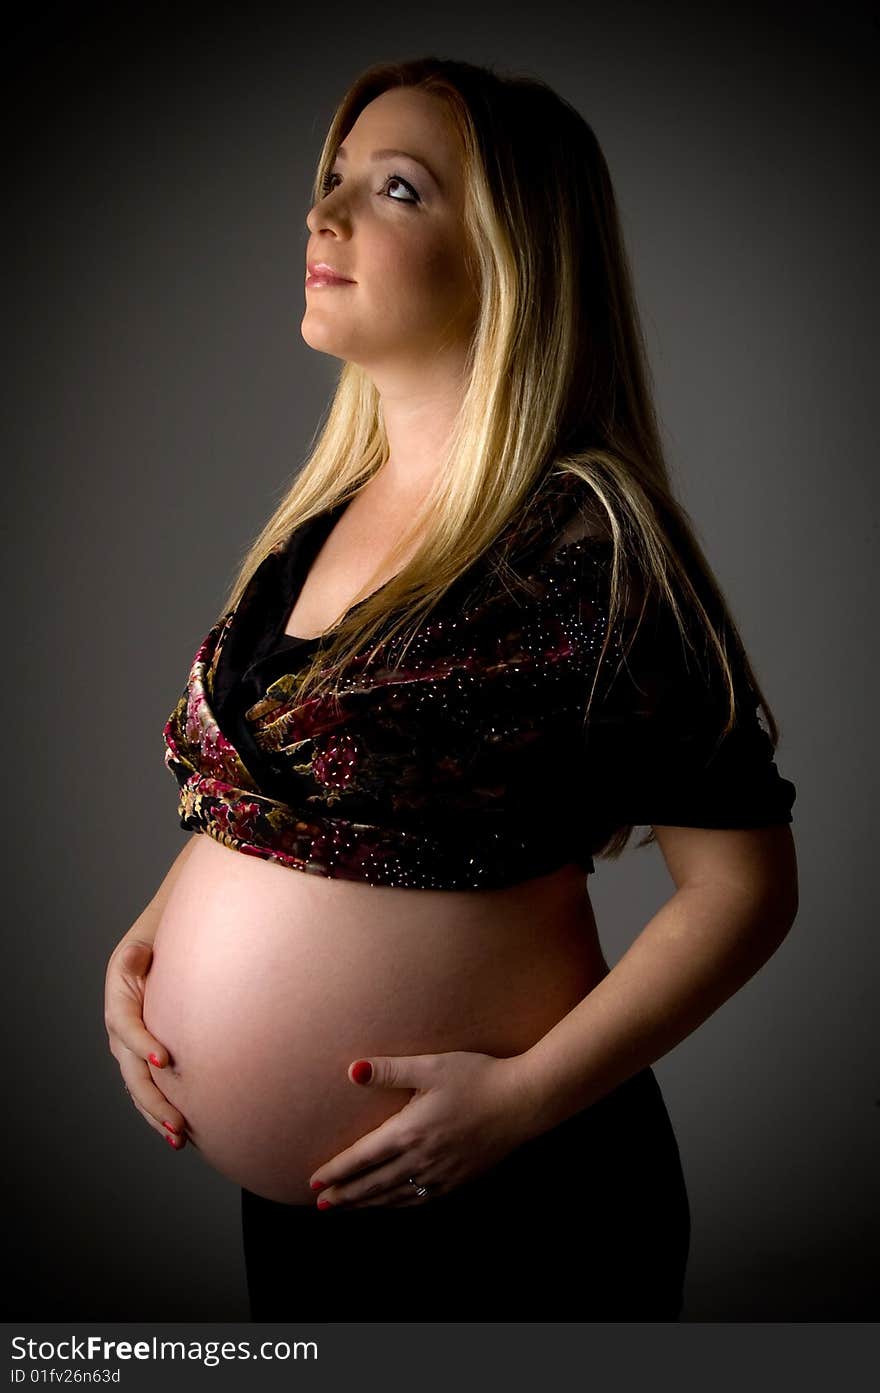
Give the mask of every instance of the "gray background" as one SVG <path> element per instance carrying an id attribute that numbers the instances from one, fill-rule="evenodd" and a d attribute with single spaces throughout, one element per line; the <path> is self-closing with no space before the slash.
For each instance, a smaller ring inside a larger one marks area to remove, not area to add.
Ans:
<path id="1" fill-rule="evenodd" d="M 7 575 L 5 1032 L 7 1213 L 15 1316 L 24 1319 L 246 1319 L 237 1189 L 203 1165 L 192 1147 L 175 1156 L 127 1103 L 102 1024 L 105 959 L 153 893 L 182 842 L 160 732 L 245 545 L 301 463 L 338 368 L 301 341 L 306 222 L 313 165 L 335 102 L 356 73 L 373 61 L 432 53 L 533 72 L 575 103 L 594 127 L 615 179 L 651 353 L 659 408 L 676 480 L 730 601 L 782 732 L 777 765 L 794 783 L 802 904 L 795 928 L 764 970 L 656 1068 L 679 1139 L 694 1214 L 685 1321 L 874 1319 L 878 1225 L 877 910 L 875 889 L 877 488 L 875 467 L 876 339 L 876 21 L 858 5 L 656 6 L 648 4 L 430 7 L 337 4 L 326 14 L 289 6 L 48 8 L 7 32 L 6 94 L 12 120 L 7 188 Z M 606 954 L 613 963 L 674 888 L 655 846 L 599 868 L 590 884 Z"/>

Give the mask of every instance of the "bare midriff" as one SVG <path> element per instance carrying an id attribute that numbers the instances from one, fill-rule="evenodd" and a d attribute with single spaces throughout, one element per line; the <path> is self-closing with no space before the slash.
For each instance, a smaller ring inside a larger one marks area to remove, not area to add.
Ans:
<path id="1" fill-rule="evenodd" d="M 469 1050 L 508 1058 L 529 1048 L 578 1003 L 609 970 L 600 948 L 584 870 L 576 865 L 497 891 L 443 891 L 393 888 L 308 874 L 236 851 L 201 833 L 181 867 L 160 918 L 145 993 L 144 1022 L 172 1055 L 166 1069 L 150 1068 L 158 1088 L 183 1112 L 192 1141 L 208 1164 L 228 1179 L 276 1202 L 315 1205 L 309 1175 L 409 1102 L 412 1089 L 363 1088 L 349 1081 L 348 1067 L 357 1057 Z"/>

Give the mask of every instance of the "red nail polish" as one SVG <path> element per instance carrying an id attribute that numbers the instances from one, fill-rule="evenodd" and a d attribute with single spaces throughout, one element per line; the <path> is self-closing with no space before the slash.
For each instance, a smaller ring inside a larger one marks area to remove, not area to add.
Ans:
<path id="1" fill-rule="evenodd" d="M 179 1149 L 177 1142 L 172 1136 L 166 1135 L 165 1139 L 175 1150 Z"/>
<path id="2" fill-rule="evenodd" d="M 317 1207 L 319 1210 L 328 1209 L 333 1207 L 330 1201 L 325 1199 L 322 1199 L 317 1201 Z"/>
<path id="3" fill-rule="evenodd" d="M 151 1052 L 148 1057 L 150 1063 L 151 1063 L 156 1067 L 161 1068 L 165 1066 L 162 1065 L 155 1052 Z"/>
<path id="4" fill-rule="evenodd" d="M 372 1076 L 372 1066 L 369 1061 L 359 1060 L 352 1066 L 352 1076 L 357 1083 L 368 1083 Z"/>
<path id="5" fill-rule="evenodd" d="M 171 1132 L 178 1136 L 178 1129 L 168 1122 L 167 1121 L 163 1121 L 162 1125 Z"/>
<path id="6" fill-rule="evenodd" d="M 314 1191 L 319 1191 L 326 1187 L 327 1182 L 321 1180 L 317 1180 L 312 1182 L 310 1188 Z"/>

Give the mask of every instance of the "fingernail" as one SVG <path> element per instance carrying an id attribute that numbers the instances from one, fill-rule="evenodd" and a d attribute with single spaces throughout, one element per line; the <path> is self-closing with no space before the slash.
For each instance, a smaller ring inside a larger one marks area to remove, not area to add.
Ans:
<path id="1" fill-rule="evenodd" d="M 317 1203 L 317 1208 L 320 1210 L 327 1209 L 333 1207 L 331 1201 L 324 1199 L 320 1199 Z"/>
<path id="2" fill-rule="evenodd" d="M 169 1135 L 166 1135 L 165 1139 L 175 1150 L 179 1149 L 178 1141 L 173 1137 Z"/>
<path id="3" fill-rule="evenodd" d="M 314 1191 L 319 1191 L 325 1187 L 327 1183 L 320 1180 L 316 1180 L 311 1183 L 310 1188 Z"/>
<path id="4" fill-rule="evenodd" d="M 167 1121 L 163 1121 L 162 1125 L 171 1132 L 178 1136 L 179 1130 Z"/>
<path id="5" fill-rule="evenodd" d="M 372 1065 L 369 1061 L 359 1060 L 352 1066 L 352 1076 L 357 1083 L 368 1083 L 372 1075 Z"/>
<path id="6" fill-rule="evenodd" d="M 155 1053 L 156 1052 L 151 1052 L 148 1057 L 150 1063 L 159 1068 L 163 1068 L 164 1066 L 159 1059 Z"/>

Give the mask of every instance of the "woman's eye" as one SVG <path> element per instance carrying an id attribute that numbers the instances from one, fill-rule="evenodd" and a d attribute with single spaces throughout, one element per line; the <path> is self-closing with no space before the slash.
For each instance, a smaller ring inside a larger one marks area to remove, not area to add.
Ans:
<path id="1" fill-rule="evenodd" d="M 403 185 L 413 195 L 413 199 L 395 199 L 392 201 L 413 202 L 419 202 L 420 200 L 416 190 L 405 180 L 398 176 L 390 173 L 386 178 L 383 188 L 387 187 L 388 183 L 395 183 Z"/>
<path id="2" fill-rule="evenodd" d="M 391 197 L 391 201 L 414 204 L 420 202 L 420 198 L 413 186 L 401 177 L 395 174 L 388 174 L 379 192 L 383 192 L 390 183 L 400 184 L 412 194 L 412 198 Z M 339 178 L 338 172 L 333 171 L 324 176 L 321 185 L 321 192 L 323 198 L 336 186 L 333 181 Z"/>

